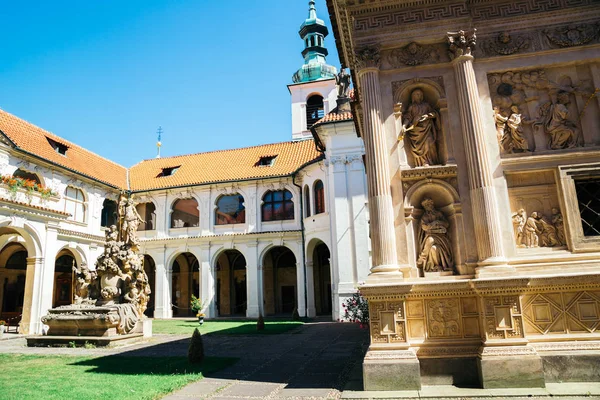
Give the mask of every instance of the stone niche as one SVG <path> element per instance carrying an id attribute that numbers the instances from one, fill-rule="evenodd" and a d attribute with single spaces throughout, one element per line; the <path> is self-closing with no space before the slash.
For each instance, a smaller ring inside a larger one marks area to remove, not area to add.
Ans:
<path id="1" fill-rule="evenodd" d="M 402 143 L 405 151 L 405 159 L 410 167 L 427 167 L 450 164 L 454 162 L 453 155 L 449 152 L 446 132 L 449 132 L 449 123 L 446 94 L 443 83 L 442 77 L 431 77 L 427 78 L 416 78 L 391 83 L 394 96 L 394 114 L 398 141 Z M 419 90 L 422 94 L 422 98 L 419 103 L 415 101 L 415 94 Z M 426 151 L 430 148 L 435 148 L 435 156 L 431 155 L 432 150 Z M 418 122 L 421 117 L 426 120 Z"/>
<path id="2" fill-rule="evenodd" d="M 567 248 L 566 243 L 565 228 L 558 195 L 554 170 L 543 170 L 541 171 L 507 173 L 506 178 L 510 203 L 514 242 L 519 253 L 529 254 L 533 251 L 547 250 L 563 250 Z"/>
<path id="3" fill-rule="evenodd" d="M 402 171 L 403 188 L 405 193 L 404 206 L 409 258 L 417 276 L 430 278 L 447 275 L 470 275 L 474 272 L 465 265 L 466 256 L 464 246 L 465 240 L 465 231 L 461 204 L 457 186 L 457 168 L 453 166 L 437 166 L 439 167 L 419 168 Z M 419 262 L 424 246 L 423 217 L 426 212 L 423 203 L 426 198 L 432 200 L 435 212 L 441 213 L 440 219 L 445 220 L 448 225 L 443 236 L 448 239 L 449 245 L 443 250 L 450 254 L 451 265 L 447 270 L 428 271 Z"/>
<path id="4" fill-rule="evenodd" d="M 558 67 L 508 71 L 488 74 L 488 80 L 492 102 L 492 111 L 496 124 L 497 137 L 502 156 L 509 157 L 523 155 L 557 153 L 564 150 L 598 146 L 600 142 L 600 132 L 597 128 L 600 122 L 599 104 L 595 88 L 600 86 L 600 71 L 597 64 L 584 64 Z"/>

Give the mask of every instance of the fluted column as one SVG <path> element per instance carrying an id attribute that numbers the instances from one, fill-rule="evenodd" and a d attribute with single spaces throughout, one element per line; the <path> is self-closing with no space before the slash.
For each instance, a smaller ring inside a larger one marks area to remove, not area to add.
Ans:
<path id="1" fill-rule="evenodd" d="M 468 171 L 471 203 L 473 212 L 473 218 L 480 266 L 495 265 L 502 265 L 506 263 L 504 254 L 496 192 L 493 183 L 492 166 L 487 152 L 478 88 L 473 65 L 474 58 L 471 54 L 471 50 L 475 45 L 475 31 L 448 32 L 448 40 L 451 52 L 454 56 L 453 63 L 458 92 L 459 106 Z"/>
<path id="2" fill-rule="evenodd" d="M 372 263 L 371 274 L 382 273 L 398 272 L 396 242 L 394 228 L 394 216 L 390 185 L 390 176 L 387 149 L 382 118 L 382 104 L 379 79 L 380 53 L 376 47 L 368 47 L 360 51 L 357 55 L 357 66 L 363 109 L 363 138 L 365 146 L 367 180 L 368 186 L 368 200 L 370 215 L 370 226 L 372 246 Z"/>

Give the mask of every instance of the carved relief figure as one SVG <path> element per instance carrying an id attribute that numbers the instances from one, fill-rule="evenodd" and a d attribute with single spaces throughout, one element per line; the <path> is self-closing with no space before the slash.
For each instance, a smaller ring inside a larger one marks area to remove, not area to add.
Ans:
<path id="1" fill-rule="evenodd" d="M 524 231 L 526 220 L 525 210 L 521 208 L 518 212 L 513 214 L 512 219 L 514 231 L 515 239 L 517 247 L 524 247 L 525 245 L 524 240 L 525 242 L 525 235 Z"/>
<path id="2" fill-rule="evenodd" d="M 596 38 L 599 32 L 599 26 L 592 24 L 581 24 L 583 25 L 573 26 L 574 25 L 560 27 L 550 30 L 544 30 L 543 32 L 546 36 L 551 44 L 560 47 L 570 47 L 587 44 Z"/>
<path id="3" fill-rule="evenodd" d="M 442 130 L 438 112 L 434 110 L 431 105 L 423 101 L 424 97 L 424 92 L 420 89 L 415 89 L 411 94 L 411 103 L 408 108 L 402 128 L 403 133 L 408 139 L 409 145 L 409 149 L 414 158 L 415 166 L 420 166 L 439 165 L 440 163 L 437 146 L 438 133 Z"/>
<path id="4" fill-rule="evenodd" d="M 526 247 L 530 248 L 539 247 L 539 242 L 537 222 L 537 213 L 533 212 L 527 219 L 524 229 L 524 243 Z"/>
<path id="5" fill-rule="evenodd" d="M 564 223 L 562 215 L 558 208 L 552 208 L 552 220 L 551 218 L 552 223 L 556 229 L 556 234 L 559 246 L 563 246 L 566 245 L 566 240 L 564 227 Z"/>
<path id="6" fill-rule="evenodd" d="M 519 108 L 513 105 L 511 108 L 512 113 L 505 123 L 508 129 L 504 130 L 504 135 L 501 141 L 501 145 L 505 152 L 508 153 L 520 152 L 529 150 L 528 144 L 523 135 L 523 130 L 522 125 L 524 121 L 522 116 L 519 112 Z"/>
<path id="7" fill-rule="evenodd" d="M 488 55 L 510 55 L 518 52 L 529 47 L 531 39 L 528 37 L 519 36 L 513 39 L 510 34 L 506 32 L 502 32 L 497 36 L 496 40 L 491 40 L 484 45 L 484 49 Z"/>
<path id="8" fill-rule="evenodd" d="M 399 67 L 404 65 L 411 66 L 421 65 L 427 61 L 435 62 L 439 60 L 439 56 L 433 47 L 429 46 L 422 46 L 414 42 L 412 42 L 403 48 L 393 50 L 390 54 L 389 61 L 392 66 Z"/>
<path id="9" fill-rule="evenodd" d="M 542 247 L 553 247 L 558 245 L 558 242 L 556 228 L 552 224 L 545 220 L 541 212 L 536 212 L 536 217 L 537 231 L 539 239 L 539 245 Z"/>
<path id="10" fill-rule="evenodd" d="M 535 123 L 534 126 L 542 126 L 548 136 L 548 145 L 551 150 L 573 148 L 577 146 L 577 142 L 579 134 L 579 130 L 575 124 L 569 120 L 570 116 L 568 106 L 570 101 L 568 92 L 559 92 L 557 96 L 557 100 L 554 104 L 548 103 L 541 106 L 539 111 L 540 121 Z"/>
<path id="11" fill-rule="evenodd" d="M 454 266 L 450 240 L 447 232 L 449 223 L 443 213 L 435 209 L 433 200 L 429 198 L 425 198 L 421 203 L 425 211 L 421 219 L 420 225 L 421 229 L 419 236 L 420 252 L 417 262 L 417 266 L 427 272 L 448 271 L 452 271 Z"/>

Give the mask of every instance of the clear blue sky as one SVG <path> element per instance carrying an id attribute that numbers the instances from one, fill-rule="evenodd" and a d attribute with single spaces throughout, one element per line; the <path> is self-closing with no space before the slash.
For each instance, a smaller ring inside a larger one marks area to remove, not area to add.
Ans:
<path id="1" fill-rule="evenodd" d="M 293 74 L 302 64 L 303 43 L 296 32 L 308 14 L 308 0 L 218 1 L 200 0 L 66 0 L 44 1 L 5 1 L 0 9 L 3 35 L 0 65 L 0 108 L 127 167 L 156 155 L 156 132 L 159 125 L 164 128 L 162 156 L 200 152 L 291 140 L 291 109 L 288 88 Z M 325 43 L 330 53 L 328 63 L 340 67 L 332 32 Z M 330 26 L 325 0 L 317 0 L 318 15 Z"/>

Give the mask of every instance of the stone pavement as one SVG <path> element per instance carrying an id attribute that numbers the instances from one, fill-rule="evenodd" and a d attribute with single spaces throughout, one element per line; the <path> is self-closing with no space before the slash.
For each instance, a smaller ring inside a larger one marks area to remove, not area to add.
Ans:
<path id="1" fill-rule="evenodd" d="M 239 362 L 226 369 L 209 375 L 164 398 L 169 400 L 212 399 L 216 400 L 237 399 L 339 399 L 343 389 L 351 380 L 355 380 L 368 344 L 368 331 L 355 324 L 318 322 L 306 324 L 283 334 L 271 335 L 203 335 L 206 356 L 231 357 L 239 358 Z M 0 341 L 0 353 L 18 353 L 48 355 L 93 356 L 186 356 L 190 337 L 178 335 L 156 335 L 150 341 L 116 348 L 77 349 L 71 348 L 27 348 L 24 338 Z"/>

